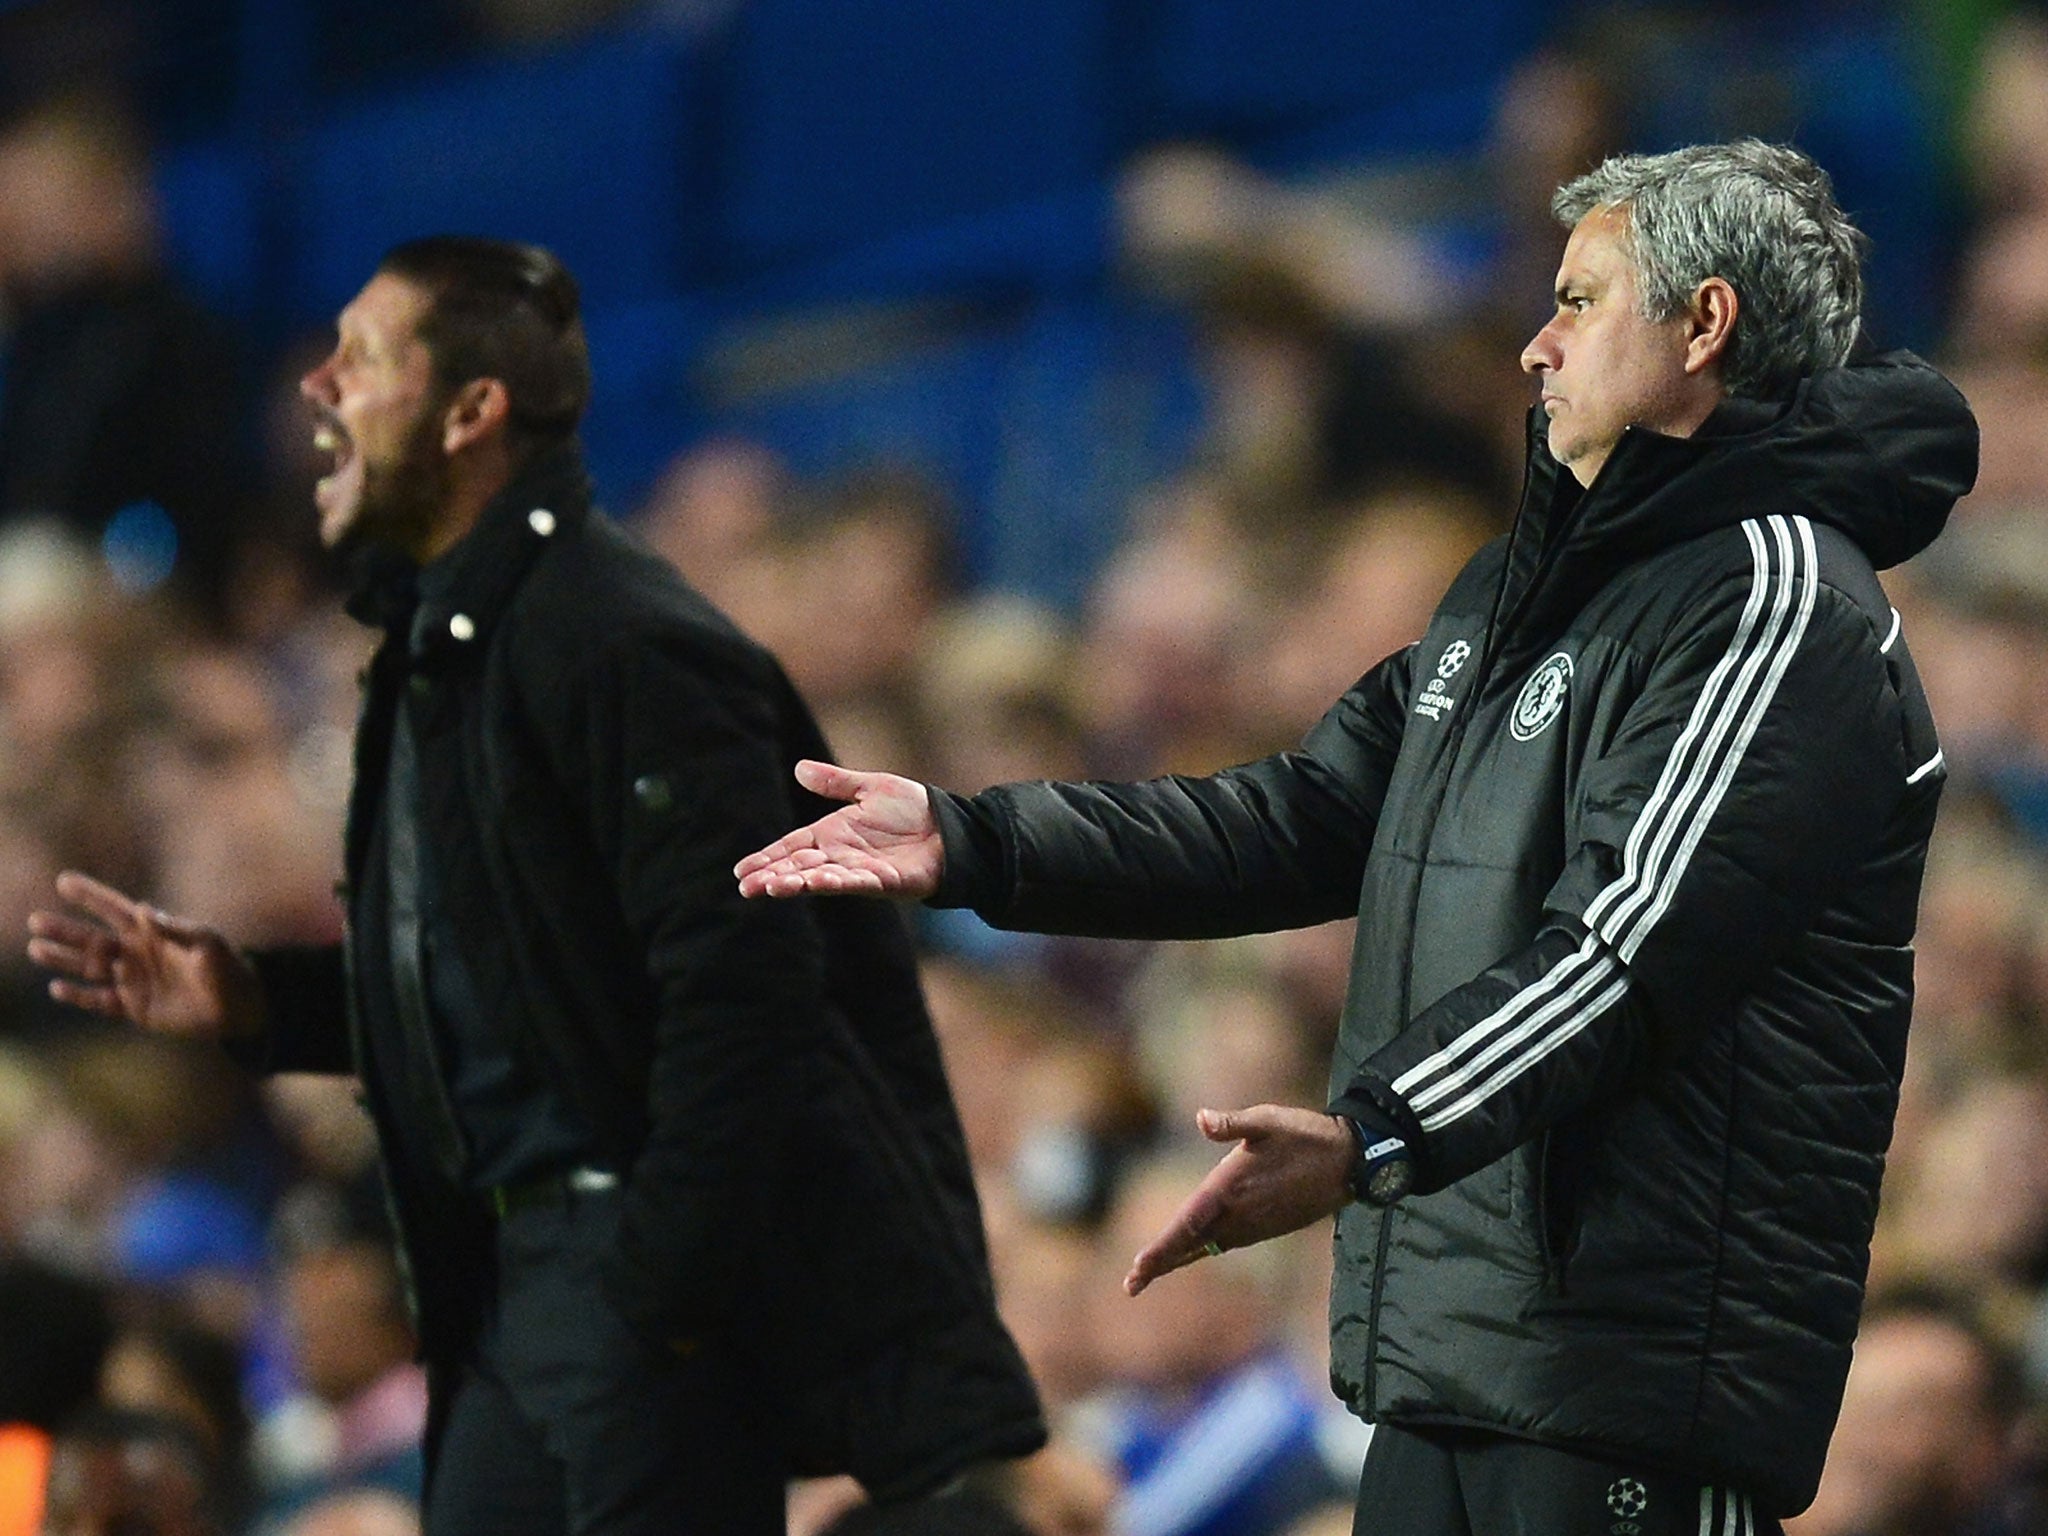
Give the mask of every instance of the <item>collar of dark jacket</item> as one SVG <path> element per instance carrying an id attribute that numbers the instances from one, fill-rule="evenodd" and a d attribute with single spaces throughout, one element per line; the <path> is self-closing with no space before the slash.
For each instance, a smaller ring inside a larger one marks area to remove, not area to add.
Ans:
<path id="1" fill-rule="evenodd" d="M 361 622 L 403 637 L 414 662 L 479 654 L 487 637 L 531 566 L 552 543 L 575 532 L 592 513 L 591 492 L 580 449 L 573 443 L 537 455 L 485 508 L 473 529 L 452 549 L 422 569 L 386 547 L 369 550 L 358 558 L 347 610 Z"/>
<path id="2" fill-rule="evenodd" d="M 1793 513 L 1835 526 L 1855 541 L 1880 570 L 1913 555 L 1938 535 L 1954 502 L 1975 480 L 1977 425 L 1961 395 L 1936 370 L 1907 352 L 1872 355 L 1804 379 L 1782 400 L 1729 399 L 1689 438 L 1674 438 L 1641 428 L 1628 428 L 1592 486 L 1582 492 L 1548 454 L 1540 412 L 1531 412 L 1529 503 L 1549 511 L 1546 541 L 1562 539 L 1566 555 L 1626 560 L 1742 520 Z"/>

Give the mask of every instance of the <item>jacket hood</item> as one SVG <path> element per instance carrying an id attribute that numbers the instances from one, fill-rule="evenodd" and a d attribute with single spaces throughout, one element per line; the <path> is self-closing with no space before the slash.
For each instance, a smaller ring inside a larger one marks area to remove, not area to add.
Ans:
<path id="1" fill-rule="evenodd" d="M 1548 453 L 1540 410 L 1531 413 L 1530 494 L 1548 492 L 1565 549 L 1597 543 L 1609 556 L 1639 554 L 1752 518 L 1774 514 L 1802 515 L 1849 535 L 1879 570 L 1901 563 L 1931 544 L 1978 473 L 1978 424 L 1960 392 L 1938 371 L 1911 353 L 1893 351 L 1811 375 L 1785 400 L 1728 399 L 1690 439 L 1630 427 L 1591 487 L 1582 492 Z"/>

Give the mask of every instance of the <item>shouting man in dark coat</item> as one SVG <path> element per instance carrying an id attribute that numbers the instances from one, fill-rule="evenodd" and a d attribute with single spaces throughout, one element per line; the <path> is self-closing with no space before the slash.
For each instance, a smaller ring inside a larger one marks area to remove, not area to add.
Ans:
<path id="1" fill-rule="evenodd" d="M 1860 353 L 1860 244 L 1819 169 L 1795 151 L 1751 142 L 1616 159 L 1560 190 L 1554 209 L 1569 230 L 1552 315 L 1521 356 L 1541 388 L 1518 519 L 1453 582 L 1423 639 L 1370 670 L 1293 752 L 1211 776 L 1127 785 L 1015 785 L 960 799 L 895 777 L 805 765 L 802 783 L 852 804 L 739 865 L 747 895 L 879 891 L 972 906 L 995 924 L 1104 934 L 1197 937 L 1360 917 L 1328 1113 L 1270 1105 L 1202 1116 L 1204 1133 L 1233 1147 L 1129 1273 L 1133 1294 L 1175 1267 L 1337 1214 L 1331 1374 L 1340 1394 L 1377 1427 L 1362 1480 L 1360 1536 L 1586 1532 L 1753 1536 L 1810 1502 L 1841 1398 L 1904 1055 L 1916 901 L 1944 763 L 1898 621 L 1873 573 L 1924 548 L 1975 475 L 1976 426 L 1958 393 L 1916 358 Z"/>
<path id="2" fill-rule="evenodd" d="M 29 950 L 61 999 L 170 1033 L 211 1038 L 270 1070 L 359 1071 L 375 1118 L 415 1289 L 431 1388 L 425 1528 L 431 1536 L 779 1534 L 791 1472 L 852 1471 L 883 1499 L 944 1485 L 977 1459 L 1028 1452 L 1042 1439 L 1035 1396 L 994 1308 L 965 1149 L 896 913 L 749 907 L 730 885 L 732 860 L 796 821 L 785 789 L 794 763 L 823 751 L 815 726 L 772 660 L 590 506 L 575 439 L 590 380 L 574 281 L 548 253 L 530 247 L 444 236 L 397 247 L 340 317 L 336 349 L 301 384 L 336 466 L 316 490 L 323 541 L 370 556 L 354 612 L 386 632 L 368 675 L 346 839 L 348 947 L 239 955 L 218 936 L 71 873 L 58 887 L 80 914 L 36 913 Z"/>

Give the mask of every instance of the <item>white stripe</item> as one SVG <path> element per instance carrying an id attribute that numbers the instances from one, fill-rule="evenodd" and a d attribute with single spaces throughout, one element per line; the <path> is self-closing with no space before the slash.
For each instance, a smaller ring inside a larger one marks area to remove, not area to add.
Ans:
<path id="1" fill-rule="evenodd" d="M 1890 629 L 1880 648 L 1881 654 L 1888 654 L 1900 634 L 1902 623 L 1901 616 L 1896 608 L 1892 608 Z"/>
<path id="2" fill-rule="evenodd" d="M 1599 927 L 1607 904 L 1623 900 L 1641 878 L 1644 847 L 1651 841 L 1680 785 L 1691 782 L 1692 744 L 1708 733 L 1719 717 L 1721 690 L 1741 663 L 1764 605 L 1768 586 L 1768 557 L 1753 523 L 1742 526 L 1752 551 L 1753 573 L 1751 590 L 1728 650 L 1710 672 L 1684 728 L 1674 742 L 1657 783 L 1643 807 L 1625 845 L 1622 874 L 1593 900 L 1584 915 L 1589 927 Z M 1712 751 L 1703 747 L 1702 756 Z"/>
<path id="3" fill-rule="evenodd" d="M 1619 1003 L 1629 989 L 1625 975 L 1591 1001 L 1581 1011 L 1455 1103 L 1421 1120 L 1424 1132 L 1433 1132 L 1461 1117 L 1554 1051 L 1560 1048 L 1607 1009 Z"/>
<path id="4" fill-rule="evenodd" d="M 1123 1495 L 1114 1526 L 1121 1536 L 1140 1536 L 1185 1530 L 1214 1513 L 1215 1507 L 1251 1468 L 1272 1455 L 1294 1427 L 1295 1403 L 1273 1366 L 1265 1363 L 1239 1379 L 1200 1412 L 1178 1440 L 1173 1450 Z"/>
<path id="5" fill-rule="evenodd" d="M 1617 966 L 1607 954 L 1599 952 L 1569 988 L 1531 1013 L 1524 1022 L 1500 1037 L 1460 1068 L 1437 1079 L 1428 1088 L 1410 1098 L 1410 1106 L 1417 1114 L 1459 1089 L 1562 1014 L 1580 1004 L 1589 992 L 1602 985 Z M 1589 934 L 1586 944 L 1571 959 L 1597 951 L 1599 940 Z M 1485 1025 L 1468 1030 L 1460 1039 L 1460 1043 L 1473 1039 Z M 1567 961 L 1551 974 L 1560 974 L 1572 961 Z M 1517 997 L 1526 997 L 1533 988 L 1525 988 Z"/>
<path id="6" fill-rule="evenodd" d="M 1740 1502 L 1731 1490 L 1723 1490 L 1722 1495 L 1724 1511 L 1723 1536 L 1739 1536 L 1738 1514 Z"/>
<path id="7" fill-rule="evenodd" d="M 1688 771 L 1679 791 L 1662 810 L 1644 869 L 1659 865 L 1659 874 L 1638 881 L 1633 891 L 1596 925 L 1626 960 L 1634 950 L 1623 937 L 1666 880 L 1663 870 L 1676 840 L 1693 825 L 1692 805 L 1709 784 L 1726 751 L 1727 738 L 1742 714 L 1782 632 L 1792 593 L 1792 571 L 1782 568 L 1771 581 L 1771 552 L 1757 523 L 1744 523 L 1743 529 L 1752 546 L 1756 586 L 1752 596 L 1760 596 L 1767 581 L 1771 584 L 1770 613 L 1753 641 L 1740 633 L 1727 654 L 1732 658 L 1743 647 L 1734 682 L 1707 729 L 1707 744 Z M 1772 539 L 1781 558 L 1789 553 L 1782 517 L 1769 519 Z M 1705 694 L 1695 709 L 1695 718 L 1709 702 Z"/>
<path id="8" fill-rule="evenodd" d="M 1933 757 L 1909 774 L 1906 780 L 1907 785 L 1916 784 L 1928 775 L 1944 765 L 1944 757 L 1942 751 L 1938 750 Z"/>
<path id="9" fill-rule="evenodd" d="M 1700 1493 L 1700 1516 L 1698 1536 L 1715 1536 L 1712 1529 L 1713 1519 L 1713 1492 L 1710 1486 L 1702 1486 Z"/>
<path id="10" fill-rule="evenodd" d="M 1649 932 L 1669 908 L 1690 860 L 1734 778 L 1741 761 L 1796 654 L 1813 610 L 1819 584 L 1816 580 L 1797 581 L 1800 565 L 1795 557 L 1787 566 L 1786 585 L 1799 596 L 1797 611 L 1778 644 L 1763 683 L 1755 693 L 1707 794 L 1690 824 L 1678 855 L 1664 876 L 1656 898 L 1628 934 L 1615 946 L 1624 962 L 1630 961 Z M 1809 573 L 1818 565 L 1809 521 L 1800 517 L 1793 522 Z M 1782 539 L 1787 535 L 1780 519 L 1771 519 Z"/>
<path id="11" fill-rule="evenodd" d="M 1613 946 L 1625 964 L 1664 912 L 1795 652 L 1813 605 L 1815 582 L 1800 582 L 1799 552 L 1811 567 L 1816 561 L 1810 522 L 1770 517 L 1770 543 L 1756 522 L 1742 524 L 1753 558 L 1753 583 L 1731 644 L 1711 672 L 1625 845 L 1622 874 L 1589 903 L 1584 920 L 1592 930 L 1579 950 L 1396 1080 L 1392 1088 L 1405 1096 L 1440 1073 L 1448 1074 L 1409 1100 L 1419 1114 L 1521 1047 L 1523 1053 L 1499 1066 L 1478 1087 L 1421 1120 L 1425 1133 L 1455 1121 L 1575 1036 L 1626 993 L 1626 977 L 1612 981 L 1589 1006 L 1580 1003 L 1614 974 L 1616 959 L 1598 952 L 1601 938 L 1621 932 Z M 1780 561 L 1773 580 L 1773 544 Z"/>
<path id="12" fill-rule="evenodd" d="M 1746 1495 L 1741 1498 L 1742 1516 L 1742 1536 L 1754 1536 L 1753 1511 L 1750 1499 Z"/>
<path id="13" fill-rule="evenodd" d="M 1512 996 L 1501 1008 L 1472 1026 L 1392 1083 L 1394 1091 L 1405 1096 L 1416 1086 L 1481 1045 L 1490 1036 L 1514 1022 L 1526 1010 L 1539 1004 L 1549 992 L 1566 983 L 1579 968 L 1592 960 L 1600 948 L 1596 936 L 1589 934 L 1580 948 L 1545 975 Z"/>

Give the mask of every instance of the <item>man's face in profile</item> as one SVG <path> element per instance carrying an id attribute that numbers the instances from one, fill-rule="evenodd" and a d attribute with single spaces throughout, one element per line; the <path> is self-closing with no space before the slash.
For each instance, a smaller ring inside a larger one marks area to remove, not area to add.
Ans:
<path id="1" fill-rule="evenodd" d="M 1598 208 L 1581 220 L 1570 236 L 1556 279 L 1556 313 L 1522 352 L 1522 369 L 1540 378 L 1551 453 L 1583 485 L 1589 486 L 1631 424 L 1684 436 L 1696 424 L 1689 412 L 1694 400 L 1685 368 L 1689 321 L 1683 312 L 1666 321 L 1650 321 L 1640 313 L 1637 282 L 1628 244 L 1627 213 Z"/>

